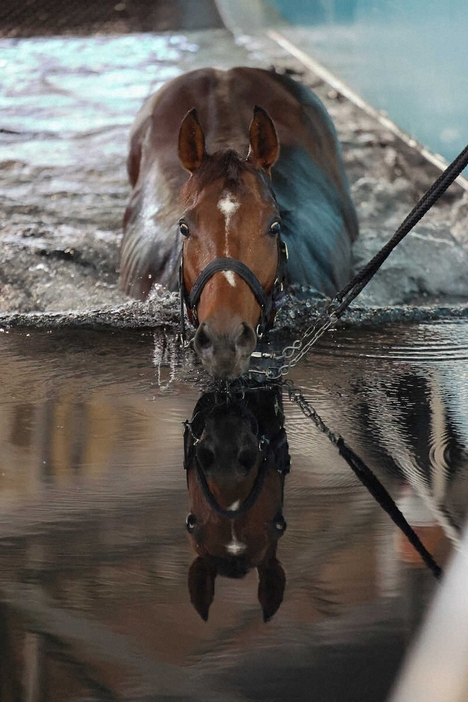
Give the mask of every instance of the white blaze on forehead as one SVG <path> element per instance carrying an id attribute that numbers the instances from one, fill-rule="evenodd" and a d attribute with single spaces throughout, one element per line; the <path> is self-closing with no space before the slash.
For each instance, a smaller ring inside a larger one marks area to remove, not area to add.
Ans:
<path id="1" fill-rule="evenodd" d="M 224 192 L 222 196 L 218 202 L 217 206 L 225 218 L 225 255 L 229 257 L 228 244 L 228 238 L 230 223 L 232 217 L 238 209 L 240 205 L 239 201 L 229 192 Z M 228 279 L 228 280 L 232 286 L 234 284 Z M 234 279 L 233 274 L 232 277 Z"/>
<path id="2" fill-rule="evenodd" d="M 233 194 L 229 192 L 225 192 L 222 196 L 218 203 L 218 208 L 222 213 L 226 219 L 227 226 L 229 226 L 229 222 L 232 216 L 237 210 L 239 208 L 240 204 L 233 195 Z"/>

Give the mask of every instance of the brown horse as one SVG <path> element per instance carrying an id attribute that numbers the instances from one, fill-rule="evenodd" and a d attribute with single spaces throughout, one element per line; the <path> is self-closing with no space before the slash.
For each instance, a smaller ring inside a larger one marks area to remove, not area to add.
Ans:
<path id="1" fill-rule="evenodd" d="M 284 478 L 289 469 L 289 457 L 281 399 L 280 386 L 270 389 L 247 390 L 243 399 L 238 395 L 207 393 L 197 403 L 191 422 L 186 424 L 185 445 L 185 464 L 190 502 L 190 512 L 187 518 L 187 528 L 198 556 L 190 566 L 188 580 L 191 602 L 205 621 L 214 595 L 215 577 L 219 575 L 241 579 L 251 568 L 256 568 L 259 576 L 258 596 L 263 612 L 264 622 L 271 618 L 282 602 L 285 583 L 285 572 L 276 557 L 277 541 L 287 527 L 282 513 Z"/>
<path id="2" fill-rule="evenodd" d="M 332 122 L 316 95 L 289 76 L 254 68 L 235 68 L 228 71 L 202 69 L 175 78 L 147 100 L 137 116 L 131 133 L 128 173 L 133 190 L 124 218 L 124 235 L 121 252 L 121 284 L 127 293 L 144 300 L 155 281 L 175 291 L 179 283 L 179 268 L 182 254 L 181 292 L 185 299 L 189 319 L 198 327 L 193 344 L 206 369 L 216 377 L 231 379 L 245 373 L 259 333 L 268 328 L 280 303 L 283 283 L 311 286 L 324 295 L 332 295 L 350 279 L 350 246 L 357 234 L 357 223 Z M 283 241 L 290 253 L 287 265 Z"/>

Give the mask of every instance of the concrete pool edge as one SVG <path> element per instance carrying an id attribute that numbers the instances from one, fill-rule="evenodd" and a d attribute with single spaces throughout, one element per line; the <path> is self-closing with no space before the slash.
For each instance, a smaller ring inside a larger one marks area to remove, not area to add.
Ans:
<path id="1" fill-rule="evenodd" d="M 123 330 L 152 330 L 177 335 L 180 330 L 179 319 L 173 314 L 164 318 L 156 303 L 131 303 L 107 310 L 91 310 L 87 312 L 78 312 L 68 311 L 48 313 L 35 312 L 25 313 L 0 313 L 0 333 L 13 329 L 68 329 Z M 468 302 L 454 307 L 449 305 L 429 306 L 419 306 L 403 305 L 387 307 L 352 307 L 338 323 L 337 327 L 356 326 L 373 326 L 385 324 L 403 324 L 464 320 L 468 319 Z M 269 333 L 273 337 L 279 337 L 302 332 L 320 316 L 321 308 L 310 309 L 310 301 L 300 301 L 289 310 L 290 314 L 275 328 Z"/>

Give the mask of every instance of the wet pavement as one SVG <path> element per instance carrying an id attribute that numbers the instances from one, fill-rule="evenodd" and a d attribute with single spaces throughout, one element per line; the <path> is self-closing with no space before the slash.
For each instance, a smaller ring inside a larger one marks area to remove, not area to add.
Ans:
<path id="1" fill-rule="evenodd" d="M 183 382 L 188 369 L 155 365 L 162 339 L 143 332 L 11 332 L 0 334 L 3 398 L 0 407 L 0 502 L 0 615 L 2 619 L 2 699 L 14 700 L 19 689 L 36 691 L 29 699 L 70 700 L 144 699 L 311 700 L 383 701 L 437 583 L 398 530 L 336 452 L 336 448 L 284 396 L 285 425 L 292 467 L 285 481 L 284 514 L 289 528 L 278 543 L 277 556 L 287 575 L 283 602 L 269 623 L 263 624 L 254 569 L 241 580 L 218 576 L 208 622 L 203 622 L 190 602 L 186 576 L 195 556 L 184 526 L 190 503 L 184 473 L 183 420 L 190 418 L 206 379 Z M 468 424 L 466 420 L 468 336 L 466 323 L 388 326 L 378 331 L 341 330 L 323 340 L 309 360 L 296 368 L 292 377 L 321 416 L 373 469 L 440 564 L 444 563 L 466 513 Z"/>

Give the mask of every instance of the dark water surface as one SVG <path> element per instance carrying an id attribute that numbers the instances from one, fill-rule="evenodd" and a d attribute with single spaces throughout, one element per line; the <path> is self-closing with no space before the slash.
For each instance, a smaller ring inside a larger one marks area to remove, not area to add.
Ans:
<path id="1" fill-rule="evenodd" d="M 286 427 L 291 457 L 291 473 L 286 479 L 283 511 L 289 526 L 276 551 L 288 578 L 283 602 L 273 619 L 264 625 L 258 599 L 255 570 L 238 580 L 218 577 L 209 619 L 205 624 L 191 605 L 187 585 L 188 568 L 195 557 L 184 526 L 189 503 L 183 465 L 183 420 L 190 418 L 201 391 L 195 386 L 175 380 L 161 388 L 154 362 L 154 339 L 149 333 L 29 332 L 11 330 L 0 334 L 0 486 L 0 691 L 2 700 L 239 700 L 384 701 L 406 649 L 436 586 L 433 577 L 327 440 L 285 397 Z M 467 503 L 468 387 L 468 325 L 461 322 L 387 327 L 381 330 L 341 330 L 329 336 L 291 375 L 330 427 L 341 434 L 382 480 L 406 516 L 439 561 L 444 563 L 463 520 Z"/>

